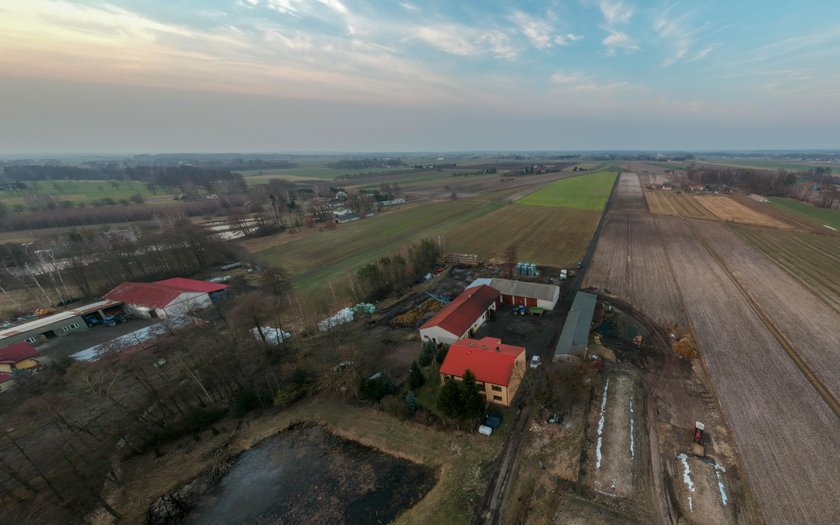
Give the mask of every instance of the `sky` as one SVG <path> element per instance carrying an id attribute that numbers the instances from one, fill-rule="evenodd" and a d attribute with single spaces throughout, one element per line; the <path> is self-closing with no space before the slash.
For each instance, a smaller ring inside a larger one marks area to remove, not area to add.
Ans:
<path id="1" fill-rule="evenodd" d="M 206 0 L 132 1 L 0 0 L 0 154 L 75 153 L 205 152 L 636 150 L 837 149 L 840 141 L 840 3 L 835 0 L 700 0 L 694 1 L 566 0 L 550 1 L 471 0 Z"/>

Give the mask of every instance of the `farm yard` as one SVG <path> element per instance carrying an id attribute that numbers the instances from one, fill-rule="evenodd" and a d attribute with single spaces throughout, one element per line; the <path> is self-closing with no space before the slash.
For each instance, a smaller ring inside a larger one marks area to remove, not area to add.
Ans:
<path id="1" fill-rule="evenodd" d="M 617 174 L 613 172 L 603 172 L 572 177 L 551 184 L 518 200 L 518 204 L 537 206 L 547 206 L 573 208 L 592 210 L 602 210 L 609 196 Z"/>
<path id="2" fill-rule="evenodd" d="M 512 203 L 476 219 L 448 230 L 445 235 L 447 250 L 462 253 L 474 253 L 483 259 L 502 258 L 507 245 L 517 245 L 519 258 L 541 265 L 561 267 L 573 266 L 584 253 L 600 216 L 597 212 L 587 210 L 531 206 Z"/>

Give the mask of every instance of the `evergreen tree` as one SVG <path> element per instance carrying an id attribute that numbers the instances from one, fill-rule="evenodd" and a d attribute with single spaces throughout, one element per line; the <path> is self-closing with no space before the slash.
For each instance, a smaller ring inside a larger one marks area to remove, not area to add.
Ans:
<path id="1" fill-rule="evenodd" d="M 460 390 L 461 404 L 460 415 L 464 418 L 478 417 L 482 414 L 486 405 L 485 397 L 479 392 L 474 374 L 470 370 L 466 370 L 464 374 Z"/>
<path id="2" fill-rule="evenodd" d="M 411 390 L 415 390 L 421 387 L 425 384 L 425 378 L 421 370 L 416 361 L 413 362 L 410 370 L 409 379 L 409 386 Z"/>
<path id="3" fill-rule="evenodd" d="M 413 391 L 408 391 L 405 397 L 405 401 L 410 411 L 413 413 L 418 409 L 418 403 L 416 397 Z"/>
<path id="4" fill-rule="evenodd" d="M 437 407 L 442 413 L 448 417 L 455 418 L 460 417 L 461 405 L 461 393 L 458 382 L 453 380 L 447 380 L 442 387 L 437 402 Z"/>

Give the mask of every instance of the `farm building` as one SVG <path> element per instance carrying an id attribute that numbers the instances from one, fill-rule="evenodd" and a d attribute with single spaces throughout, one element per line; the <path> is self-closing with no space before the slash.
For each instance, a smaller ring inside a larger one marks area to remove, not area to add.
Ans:
<path id="1" fill-rule="evenodd" d="M 210 306 L 213 301 L 223 298 L 226 293 L 227 285 L 203 281 L 181 278 L 173 278 L 151 283 L 137 283 L 127 282 L 121 284 L 106 294 L 105 298 L 122 302 L 125 306 L 126 313 L 145 318 L 161 318 L 184 315 L 191 311 L 204 309 Z"/>
<path id="2" fill-rule="evenodd" d="M 480 278 L 471 283 L 468 288 L 483 285 L 489 285 L 498 291 L 501 295 L 500 303 L 504 304 L 542 307 L 547 310 L 553 310 L 560 298 L 560 290 L 558 286 L 522 281 L 492 278 Z"/>
<path id="3" fill-rule="evenodd" d="M 105 318 L 111 310 L 118 307 L 122 303 L 115 301 L 105 300 L 33 320 L 22 324 L 5 329 L 0 331 L 0 349 L 16 343 L 23 341 L 33 345 L 37 345 L 52 339 L 63 336 L 75 331 L 85 330 L 92 324 L 86 320 L 93 316 L 99 316 L 100 320 Z"/>
<path id="4" fill-rule="evenodd" d="M 36 368 L 40 365 L 35 359 L 39 353 L 29 342 L 19 342 L 6 347 L 0 350 L 0 392 L 6 391 L 13 385 L 16 372 L 22 370 L 27 370 Z"/>
<path id="5" fill-rule="evenodd" d="M 154 284 L 166 286 L 186 292 L 193 292 L 206 293 L 212 302 L 223 299 L 226 295 L 228 286 L 217 282 L 204 281 L 182 278 L 172 278 L 155 282 Z"/>
<path id="6" fill-rule="evenodd" d="M 572 361 L 579 359 L 585 359 L 588 348 L 589 334 L 597 300 L 597 296 L 586 292 L 577 292 L 566 320 L 555 350 L 554 360 Z"/>
<path id="7" fill-rule="evenodd" d="M 498 291 L 489 286 L 481 285 L 466 290 L 442 310 L 420 327 L 420 337 L 423 342 L 430 341 L 436 344 L 451 344 L 466 337 L 471 337 L 475 332 L 496 309 L 499 296 Z"/>
<path id="8" fill-rule="evenodd" d="M 467 369 L 475 375 L 477 384 L 483 391 L 487 401 L 505 406 L 509 406 L 525 373 L 526 348 L 503 344 L 500 339 L 486 337 L 480 340 L 464 339 L 451 345 L 440 368 L 441 380 L 461 380 Z"/>

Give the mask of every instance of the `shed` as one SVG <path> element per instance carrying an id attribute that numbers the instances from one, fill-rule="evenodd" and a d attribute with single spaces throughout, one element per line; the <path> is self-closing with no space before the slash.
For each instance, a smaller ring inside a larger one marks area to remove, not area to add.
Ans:
<path id="1" fill-rule="evenodd" d="M 495 311 L 499 295 L 498 291 L 489 286 L 481 285 L 466 290 L 442 310 L 420 327 L 420 335 L 422 342 L 430 341 L 436 344 L 451 344 L 465 337 L 471 337 L 487 318 L 489 312 Z"/>
<path id="2" fill-rule="evenodd" d="M 555 360 L 572 361 L 585 358 L 588 348 L 589 334 L 597 300 L 597 295 L 579 291 L 576 295 L 566 319 L 553 356 Z"/>
<path id="3" fill-rule="evenodd" d="M 500 292 L 500 302 L 504 304 L 542 307 L 547 310 L 553 310 L 560 298 L 560 290 L 558 286 L 531 282 L 496 278 L 491 279 L 481 278 L 476 280 L 467 288 L 486 284 Z"/>

